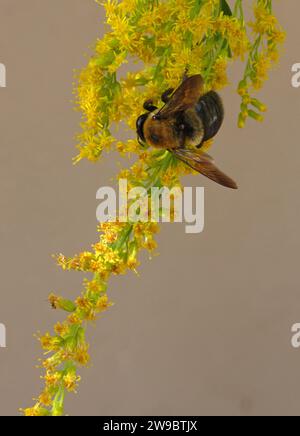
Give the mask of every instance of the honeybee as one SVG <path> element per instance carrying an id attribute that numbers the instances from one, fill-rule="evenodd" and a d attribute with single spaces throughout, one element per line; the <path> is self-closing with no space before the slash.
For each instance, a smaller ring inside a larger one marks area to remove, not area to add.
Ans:
<path id="1" fill-rule="evenodd" d="M 164 104 L 161 109 L 153 105 L 152 100 L 145 101 L 143 108 L 148 112 L 143 114 L 136 121 L 138 140 L 153 147 L 166 149 L 172 153 L 179 159 L 198 172 L 219 184 L 237 190 L 237 183 L 217 168 L 212 158 L 201 150 L 203 143 L 212 138 L 217 134 L 224 120 L 224 112 L 222 100 L 216 92 L 212 91 L 204 94 L 203 89 L 204 82 L 201 75 L 194 75 L 185 78 L 177 90 L 169 89 L 160 97 Z"/>

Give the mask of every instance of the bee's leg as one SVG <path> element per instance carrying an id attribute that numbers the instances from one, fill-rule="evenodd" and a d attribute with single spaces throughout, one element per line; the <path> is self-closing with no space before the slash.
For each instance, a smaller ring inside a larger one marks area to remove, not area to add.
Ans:
<path id="1" fill-rule="evenodd" d="M 148 147 L 146 143 L 142 142 L 140 138 L 137 139 L 139 144 L 142 148 L 147 149 Z"/>
<path id="2" fill-rule="evenodd" d="M 189 72 L 188 67 L 186 67 L 182 78 L 182 82 L 184 82 L 187 78 L 188 80 L 188 70 Z"/>
<path id="3" fill-rule="evenodd" d="M 170 88 L 168 89 L 162 94 L 161 98 L 162 102 L 166 104 L 167 103 L 170 101 L 171 97 L 170 97 L 173 92 L 174 92 L 174 88 Z"/>
<path id="4" fill-rule="evenodd" d="M 148 111 L 151 112 L 152 112 L 158 109 L 157 107 L 153 105 L 153 101 L 151 100 L 146 100 L 148 101 L 144 102 L 143 108 Z"/>

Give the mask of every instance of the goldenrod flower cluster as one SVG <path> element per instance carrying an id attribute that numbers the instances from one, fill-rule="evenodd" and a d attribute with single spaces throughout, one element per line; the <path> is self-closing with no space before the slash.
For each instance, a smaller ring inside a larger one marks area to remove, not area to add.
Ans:
<path id="1" fill-rule="evenodd" d="M 136 119 L 143 112 L 142 103 L 150 98 L 159 105 L 160 96 L 166 89 L 178 86 L 185 72 L 191 75 L 201 73 L 205 80 L 206 90 L 222 88 L 228 84 L 227 68 L 231 61 L 240 60 L 246 63 L 245 74 L 238 87 L 242 102 L 239 126 L 243 126 L 248 116 L 258 120 L 266 108 L 260 101 L 250 96 L 251 89 L 259 89 L 267 76 L 267 72 L 278 56 L 278 45 L 284 41 L 284 35 L 273 13 L 271 0 L 254 0 L 254 17 L 248 25 L 245 19 L 242 0 L 231 1 L 221 0 L 107 0 L 102 4 L 106 10 L 107 34 L 96 42 L 94 55 L 78 76 L 76 94 L 78 107 L 83 114 L 82 131 L 78 138 L 79 154 L 75 161 L 85 158 L 91 161 L 97 161 L 104 150 L 118 150 L 122 156 L 136 155 L 137 159 L 131 168 L 122 170 L 118 177 L 128 179 L 128 189 L 140 185 L 149 190 L 154 186 L 181 187 L 180 176 L 193 172 L 167 151 L 154 151 L 146 147 L 142 148 L 136 140 L 135 127 Z M 26 416 L 56 416 L 64 414 L 65 392 L 75 392 L 80 379 L 78 369 L 89 364 L 89 347 L 85 337 L 87 323 L 95 320 L 112 305 L 107 296 L 107 285 L 111 274 L 125 274 L 129 270 L 137 271 L 139 264 L 139 253 L 143 248 L 151 254 L 157 247 L 155 236 L 159 229 L 158 223 L 142 222 L 135 223 L 127 222 L 106 223 L 99 226 L 99 239 L 89 251 L 84 251 L 73 257 L 67 257 L 61 254 L 56 257 L 58 264 L 65 270 L 83 271 L 92 274 L 92 280 L 85 279 L 82 293 L 74 302 L 52 294 L 49 298 L 51 308 L 68 312 L 66 320 L 55 325 L 53 334 L 48 333 L 38 338 L 45 352 L 45 359 L 40 363 L 43 370 L 44 389 L 33 407 L 23 411 Z M 118 126 L 122 122 L 132 133 L 132 139 L 125 141 L 118 137 Z M 120 74 L 120 67 L 127 62 L 136 62 L 140 67 L 124 75 Z M 211 142 L 204 144 L 204 149 L 210 148 Z"/>
<path id="2" fill-rule="evenodd" d="M 254 20 L 248 24 L 252 30 L 254 36 L 254 40 L 249 49 L 248 59 L 245 71 L 244 76 L 239 85 L 238 91 L 242 98 L 241 109 L 238 123 L 239 127 L 244 127 L 247 116 L 261 122 L 263 119 L 262 113 L 267 110 L 266 106 L 257 99 L 251 97 L 250 92 L 251 87 L 255 90 L 259 90 L 268 78 L 268 74 L 273 65 L 279 60 L 279 45 L 283 43 L 285 39 L 285 34 L 279 24 L 277 19 L 272 12 L 272 0 L 258 0 L 254 8 Z"/>

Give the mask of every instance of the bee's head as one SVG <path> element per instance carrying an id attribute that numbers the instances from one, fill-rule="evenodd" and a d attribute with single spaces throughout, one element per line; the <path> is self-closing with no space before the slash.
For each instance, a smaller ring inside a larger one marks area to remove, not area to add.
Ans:
<path id="1" fill-rule="evenodd" d="M 154 113 L 149 115 L 144 121 L 143 130 L 145 141 L 151 146 L 161 148 L 172 148 L 178 145 L 176 139 L 174 135 L 174 130 L 171 124 L 168 120 L 162 118 L 157 114 Z"/>
<path id="2" fill-rule="evenodd" d="M 164 141 L 164 131 L 162 127 L 162 124 L 158 122 L 160 118 L 159 117 L 149 113 L 145 113 L 138 117 L 136 123 L 136 127 L 138 138 L 143 142 L 153 146 L 157 146 L 157 147 L 161 146 Z"/>

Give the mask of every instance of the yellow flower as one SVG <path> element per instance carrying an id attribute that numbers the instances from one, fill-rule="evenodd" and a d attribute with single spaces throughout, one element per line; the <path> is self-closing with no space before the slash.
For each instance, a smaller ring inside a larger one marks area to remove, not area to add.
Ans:
<path id="1" fill-rule="evenodd" d="M 53 403 L 53 397 L 49 391 L 48 390 L 44 390 L 39 397 L 38 401 L 42 404 L 47 407 L 51 406 Z"/>
<path id="2" fill-rule="evenodd" d="M 218 31 L 226 38 L 233 53 L 237 57 L 243 57 L 248 51 L 249 45 L 250 43 L 247 37 L 246 31 L 244 27 L 242 27 L 241 22 L 236 18 L 222 15 L 215 21 L 214 26 L 217 31 Z"/>
<path id="3" fill-rule="evenodd" d="M 69 327 L 66 323 L 62 323 L 58 322 L 54 327 L 54 331 L 60 336 L 62 336 L 66 335 L 69 331 Z"/>
<path id="4" fill-rule="evenodd" d="M 148 236 L 147 236 L 144 241 L 143 246 L 144 248 L 151 252 L 155 250 L 157 247 L 157 243 L 152 237 Z"/>
<path id="5" fill-rule="evenodd" d="M 267 9 L 263 3 L 261 3 L 256 6 L 254 10 L 256 21 L 256 22 L 252 24 L 252 26 L 255 32 L 262 34 L 269 33 L 273 32 L 278 24 L 277 18 L 273 15 L 269 13 Z"/>
<path id="6" fill-rule="evenodd" d="M 256 73 L 256 79 L 262 81 L 267 80 L 268 76 L 268 72 L 271 66 L 271 64 L 270 60 L 266 55 L 265 53 L 262 53 L 254 64 L 254 69 Z"/>
<path id="7" fill-rule="evenodd" d="M 102 295 L 98 300 L 96 306 L 98 310 L 102 312 L 103 311 L 107 310 L 111 305 L 112 307 L 112 302 L 111 304 L 108 300 L 108 296 L 106 295 Z"/>
<path id="8" fill-rule="evenodd" d="M 130 247 L 127 261 L 127 265 L 129 269 L 136 271 L 136 269 L 139 265 L 140 264 L 137 258 L 138 248 L 137 244 L 136 242 L 132 242 L 130 245 Z"/>
<path id="9" fill-rule="evenodd" d="M 46 350 L 50 350 L 54 351 L 58 349 L 59 348 L 60 342 L 59 338 L 53 337 L 48 333 L 44 334 L 46 335 L 40 337 L 40 341 L 42 348 Z"/>
<path id="10" fill-rule="evenodd" d="M 63 380 L 64 385 L 66 389 L 70 392 L 74 392 L 77 386 L 78 382 L 80 382 L 81 378 L 82 377 L 78 376 L 73 372 L 69 372 L 68 374 L 64 375 Z"/>
<path id="11" fill-rule="evenodd" d="M 71 313 L 73 314 L 69 315 L 67 319 L 69 324 L 73 325 L 76 324 L 81 324 L 82 322 L 81 318 L 80 317 L 77 313 Z"/>
<path id="12" fill-rule="evenodd" d="M 79 308 L 84 309 L 88 309 L 90 306 L 90 302 L 85 297 L 81 296 L 82 297 L 78 297 L 75 301 L 76 304 Z"/>
<path id="13" fill-rule="evenodd" d="M 227 68 L 227 59 L 223 57 L 219 57 L 216 61 L 214 67 L 214 78 L 212 82 L 212 88 L 216 90 L 221 89 L 227 85 L 228 85 Z"/>
<path id="14" fill-rule="evenodd" d="M 90 359 L 90 357 L 88 353 L 88 346 L 86 345 L 82 345 L 82 346 L 78 348 L 76 352 L 74 354 L 74 359 L 79 365 L 83 366 L 87 365 Z"/>
<path id="15" fill-rule="evenodd" d="M 113 16 L 115 15 L 117 9 L 118 3 L 118 1 L 116 0 L 107 0 L 103 3 L 98 0 L 95 0 L 99 2 L 97 3 L 103 4 L 104 8 L 105 8 L 107 17 L 108 19 Z"/>
<path id="16" fill-rule="evenodd" d="M 44 377 L 46 384 L 49 387 L 47 388 L 54 387 L 60 382 L 61 378 L 61 373 L 57 372 L 53 372 L 47 371 L 46 375 Z"/>
<path id="17" fill-rule="evenodd" d="M 23 412 L 24 416 L 31 417 L 44 416 L 46 416 L 50 413 L 45 409 L 43 408 L 38 404 L 32 408 L 22 409 L 20 410 Z"/>

